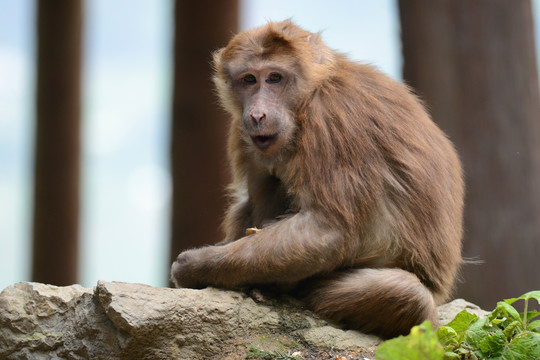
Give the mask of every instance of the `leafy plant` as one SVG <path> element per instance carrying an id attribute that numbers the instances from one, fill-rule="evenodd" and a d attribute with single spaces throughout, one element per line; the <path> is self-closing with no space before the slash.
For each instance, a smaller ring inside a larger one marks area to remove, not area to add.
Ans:
<path id="1" fill-rule="evenodd" d="M 444 352 L 443 346 L 441 345 L 433 328 L 431 322 L 426 321 L 420 325 L 412 328 L 409 336 L 400 336 L 382 343 L 377 350 L 376 355 L 378 359 L 388 360 L 397 359 L 419 360 L 432 359 L 442 359 Z"/>
<path id="2" fill-rule="evenodd" d="M 384 342 L 377 351 L 377 358 L 383 360 L 408 359 L 460 360 L 481 359 L 500 360 L 498 359 L 533 360 L 540 360 L 540 320 L 533 319 L 540 315 L 540 311 L 534 310 L 529 310 L 529 300 L 534 299 L 540 304 L 540 291 L 533 291 L 516 298 L 508 299 L 498 303 L 496 308 L 489 314 L 482 318 L 463 310 L 449 323 L 445 326 L 441 326 L 436 332 L 432 329 L 431 324 L 427 322 L 413 328 L 408 336 L 403 336 Z M 524 312 L 520 313 L 511 305 L 519 300 L 524 300 Z"/>
<path id="3" fill-rule="evenodd" d="M 298 358 L 296 357 L 291 356 L 279 351 L 277 351 L 270 353 L 253 346 L 252 345 L 249 349 L 249 353 L 247 354 L 246 359 L 251 359 L 274 360 L 298 360 Z"/>

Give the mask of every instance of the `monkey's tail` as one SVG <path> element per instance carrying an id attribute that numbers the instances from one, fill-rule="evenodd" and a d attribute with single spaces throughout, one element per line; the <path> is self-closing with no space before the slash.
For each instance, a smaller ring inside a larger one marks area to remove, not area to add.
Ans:
<path id="1" fill-rule="evenodd" d="M 433 296 L 429 289 L 424 286 L 414 274 L 397 268 L 367 269 L 355 269 L 337 273 L 330 277 L 311 284 L 311 290 L 307 298 L 308 303 L 313 311 L 325 317 L 343 324 L 350 328 L 379 335 L 386 338 L 407 334 L 413 326 L 421 323 L 425 320 L 429 320 L 437 327 L 438 315 Z"/>

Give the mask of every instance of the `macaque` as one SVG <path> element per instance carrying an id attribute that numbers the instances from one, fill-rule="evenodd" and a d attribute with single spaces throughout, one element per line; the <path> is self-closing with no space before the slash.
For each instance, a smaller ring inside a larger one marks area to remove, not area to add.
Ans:
<path id="1" fill-rule="evenodd" d="M 432 121 L 421 102 L 406 86 L 391 79 L 370 66 L 356 63 L 325 46 L 319 34 L 306 31 L 288 20 L 267 25 L 235 35 L 228 45 L 214 53 L 214 80 L 223 108 L 232 115 L 227 147 L 233 176 L 229 188 L 231 201 L 224 220 L 224 239 L 221 244 L 188 250 L 179 254 L 171 269 L 172 280 L 177 287 L 202 288 L 209 286 L 235 288 L 270 284 L 301 289 L 307 306 L 322 316 L 351 328 L 388 338 L 408 333 L 411 327 L 427 319 L 436 324 L 438 318 L 436 306 L 449 299 L 461 261 L 462 215 L 464 191 L 460 162 L 452 144 Z"/>

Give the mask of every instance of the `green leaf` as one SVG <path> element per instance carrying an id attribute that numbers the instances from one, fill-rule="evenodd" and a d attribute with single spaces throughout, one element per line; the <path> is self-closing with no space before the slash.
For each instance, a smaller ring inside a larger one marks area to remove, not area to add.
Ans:
<path id="1" fill-rule="evenodd" d="M 455 346 L 459 345 L 459 336 L 455 330 L 451 327 L 447 326 L 441 326 L 437 331 L 437 335 L 439 340 L 443 346 Z"/>
<path id="2" fill-rule="evenodd" d="M 502 355 L 504 359 L 508 359 L 510 360 L 514 359 L 519 360 L 535 360 L 540 359 L 540 334 L 526 331 L 514 337 L 514 338 L 504 349 Z"/>
<path id="3" fill-rule="evenodd" d="M 462 358 L 459 355 L 453 352 L 445 352 L 444 355 L 443 360 L 459 360 Z"/>
<path id="4" fill-rule="evenodd" d="M 532 291 L 525 294 L 517 298 L 513 298 L 504 300 L 506 303 L 511 304 L 518 300 L 524 300 L 535 299 L 540 305 L 540 290 L 535 290 L 537 291 Z"/>
<path id="5" fill-rule="evenodd" d="M 479 344 L 479 348 L 482 353 L 483 357 L 489 358 L 498 357 L 502 355 L 506 341 L 506 338 L 504 334 L 501 330 L 497 330 L 492 333 L 485 336 Z"/>
<path id="6" fill-rule="evenodd" d="M 540 316 L 540 311 L 532 310 L 533 311 L 528 311 L 527 315 L 527 319 L 530 320 L 531 320 L 536 317 L 539 316 Z"/>
<path id="7" fill-rule="evenodd" d="M 516 321 L 520 321 L 523 319 L 522 318 L 517 310 L 512 306 L 508 303 L 504 301 L 502 301 L 497 303 L 497 306 L 490 316 L 491 319 L 495 319 L 497 317 L 505 317 L 512 320 Z"/>
<path id="8" fill-rule="evenodd" d="M 526 328 L 529 321 L 536 316 L 538 316 L 540 313 L 534 310 L 533 313 L 528 312 L 529 300 L 534 298 L 540 306 L 540 291 L 536 291 L 532 291 L 525 294 L 517 298 L 506 299 L 504 302 L 508 304 L 511 304 L 518 300 L 525 300 L 524 309 L 524 313 L 520 314 L 522 319 L 523 328 Z"/>
<path id="9" fill-rule="evenodd" d="M 442 360 L 444 355 L 444 350 L 442 346 L 439 342 L 436 334 L 428 320 L 420 325 L 413 327 L 409 335 L 405 336 L 401 336 L 387 341 L 381 344 L 377 350 L 376 355 L 377 359 L 384 360 L 399 360 L 403 359 L 416 360 L 423 360 L 427 359 L 434 360 Z"/>
<path id="10" fill-rule="evenodd" d="M 521 329 L 522 323 L 518 321 L 513 321 L 503 330 L 505 337 L 509 340 Z"/>
<path id="11" fill-rule="evenodd" d="M 527 327 L 527 330 L 533 332 L 540 333 L 540 320 L 535 320 L 531 322 L 530 322 Z"/>
<path id="12" fill-rule="evenodd" d="M 462 310 L 461 312 L 457 314 L 453 320 L 444 327 L 449 327 L 453 329 L 457 334 L 461 342 L 464 336 L 465 331 L 469 328 L 470 324 L 477 320 L 478 316 L 474 314 L 470 313 L 466 310 Z"/>
<path id="13" fill-rule="evenodd" d="M 486 315 L 486 317 L 479 319 L 471 324 L 469 328 L 465 331 L 464 340 L 470 344 L 472 348 L 478 349 L 481 342 L 485 337 L 489 335 L 488 330 L 485 329 L 491 329 L 491 325 L 489 323 L 489 319 Z"/>

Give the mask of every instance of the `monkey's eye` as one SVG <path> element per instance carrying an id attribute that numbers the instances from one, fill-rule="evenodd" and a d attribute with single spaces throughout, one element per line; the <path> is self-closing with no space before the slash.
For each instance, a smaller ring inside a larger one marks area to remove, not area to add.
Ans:
<path id="1" fill-rule="evenodd" d="M 252 74 L 248 74 L 244 76 L 242 80 L 243 80 L 244 83 L 251 85 L 256 83 L 257 81 L 256 77 Z"/>
<path id="2" fill-rule="evenodd" d="M 282 75 L 274 72 L 269 75 L 267 80 L 265 81 L 268 83 L 279 83 L 282 79 Z"/>

